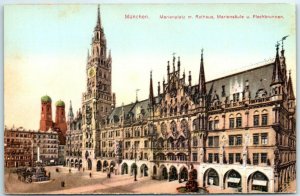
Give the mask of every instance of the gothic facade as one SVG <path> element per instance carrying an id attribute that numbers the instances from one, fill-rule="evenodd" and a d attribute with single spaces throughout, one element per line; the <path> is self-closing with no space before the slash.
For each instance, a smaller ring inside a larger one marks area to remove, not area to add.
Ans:
<path id="1" fill-rule="evenodd" d="M 115 97 L 111 90 L 112 58 L 107 52 L 105 35 L 101 24 L 100 11 L 98 7 L 98 15 L 91 46 L 91 54 L 88 54 L 86 71 L 87 77 L 87 91 L 83 93 L 82 112 L 77 120 L 70 119 L 68 125 L 68 136 L 82 134 L 82 140 L 78 136 L 75 142 L 82 143 L 80 148 L 82 153 L 77 159 L 77 166 L 81 166 L 88 170 L 100 172 L 109 171 L 117 175 L 135 175 L 160 180 L 176 180 L 183 181 L 187 180 L 188 171 L 193 167 L 197 170 L 197 178 L 200 186 L 214 186 L 220 189 L 235 188 L 243 192 L 276 192 L 283 191 L 289 182 L 295 178 L 296 168 L 296 146 L 295 97 L 292 84 L 291 73 L 287 74 L 283 43 L 280 51 L 277 43 L 274 61 L 245 71 L 226 76 L 210 81 L 206 81 L 205 77 L 203 49 L 201 53 L 199 78 L 197 85 L 192 85 L 191 72 L 187 77 L 181 70 L 180 58 L 173 57 L 172 61 L 167 63 L 167 81 L 158 82 L 156 97 L 153 88 L 152 73 L 150 74 L 149 91 L 149 98 L 145 100 L 126 105 L 115 107 Z M 74 157 L 68 156 L 65 161 L 72 166 L 76 166 Z M 71 122 L 75 122 L 77 130 Z"/>

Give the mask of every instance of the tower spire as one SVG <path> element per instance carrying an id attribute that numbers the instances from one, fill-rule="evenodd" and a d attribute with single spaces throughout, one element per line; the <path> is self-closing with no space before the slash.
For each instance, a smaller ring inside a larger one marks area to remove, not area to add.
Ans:
<path id="1" fill-rule="evenodd" d="M 152 71 L 150 71 L 150 80 L 149 95 L 149 101 L 151 106 L 155 105 L 154 104 L 154 100 L 153 87 L 152 75 Z"/>
<path id="2" fill-rule="evenodd" d="M 200 95 L 204 95 L 206 94 L 205 75 L 204 69 L 203 56 L 203 49 L 201 49 L 201 59 L 200 66 L 199 81 L 199 91 Z"/>
<path id="3" fill-rule="evenodd" d="M 273 85 L 279 83 L 283 83 L 282 75 L 280 66 L 279 51 L 279 44 L 280 46 L 279 42 L 277 42 L 276 47 L 276 54 L 273 70 L 272 81 L 271 85 Z"/>
<path id="4" fill-rule="evenodd" d="M 74 116 L 72 107 L 72 103 L 70 99 L 69 113 L 68 111 L 69 122 L 71 120 L 73 120 Z"/>
<path id="5" fill-rule="evenodd" d="M 101 27 L 101 18 L 100 9 L 100 5 L 98 5 L 97 19 L 97 26 Z"/>
<path id="6" fill-rule="evenodd" d="M 289 69 L 289 76 L 287 89 L 288 97 L 289 100 L 295 100 L 295 98 L 293 88 L 291 75 L 291 71 Z"/>

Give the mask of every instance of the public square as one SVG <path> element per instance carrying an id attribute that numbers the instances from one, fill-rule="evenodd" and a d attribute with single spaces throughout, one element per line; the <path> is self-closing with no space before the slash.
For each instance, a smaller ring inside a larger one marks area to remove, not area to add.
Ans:
<path id="1" fill-rule="evenodd" d="M 69 173 L 69 167 L 53 166 L 51 167 L 46 167 L 47 172 L 51 172 L 51 180 L 47 182 L 29 184 L 18 180 L 16 173 L 9 172 L 9 170 L 5 170 L 5 192 L 13 194 L 27 193 L 40 194 L 44 193 L 51 194 L 87 194 L 122 193 L 126 194 L 130 193 L 135 194 L 176 194 L 177 192 L 176 188 L 185 185 L 185 182 L 181 183 L 177 181 L 168 182 L 168 181 L 151 180 L 150 177 L 138 178 L 135 182 L 133 176 L 127 175 L 112 175 L 111 178 L 107 178 L 107 174 L 102 172 L 92 172 L 92 176 L 90 178 L 90 171 L 79 171 L 73 168 Z M 221 190 L 216 187 L 211 186 L 206 189 L 211 193 L 236 193 L 236 190 L 230 189 Z M 286 191 L 287 192 L 295 192 L 295 181 L 292 181 Z M 61 187 L 61 182 L 65 181 L 65 187 Z M 59 172 L 56 172 L 56 168 L 59 168 Z"/>

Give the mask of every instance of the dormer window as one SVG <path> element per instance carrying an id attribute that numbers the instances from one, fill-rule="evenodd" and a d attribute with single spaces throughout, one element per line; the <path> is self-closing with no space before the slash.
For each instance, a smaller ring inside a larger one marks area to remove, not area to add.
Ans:
<path id="1" fill-rule="evenodd" d="M 225 97 L 226 95 L 225 89 L 225 85 L 222 85 L 222 97 Z"/>
<path id="2" fill-rule="evenodd" d="M 233 102 L 238 102 L 239 100 L 239 93 L 234 93 L 233 96 Z"/>

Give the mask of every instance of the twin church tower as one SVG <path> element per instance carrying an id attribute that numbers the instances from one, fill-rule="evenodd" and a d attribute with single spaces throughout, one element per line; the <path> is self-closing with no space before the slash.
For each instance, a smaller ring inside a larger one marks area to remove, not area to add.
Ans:
<path id="1" fill-rule="evenodd" d="M 48 131 L 50 129 L 57 131 L 59 135 L 59 140 L 61 145 L 65 145 L 65 139 L 67 128 L 67 126 L 65 114 L 65 104 L 64 102 L 60 100 L 56 102 L 56 111 L 55 122 L 53 122 L 52 117 L 52 102 L 51 98 L 47 95 L 46 95 L 41 98 L 41 113 L 40 126 L 40 130 L 44 132 Z"/>

